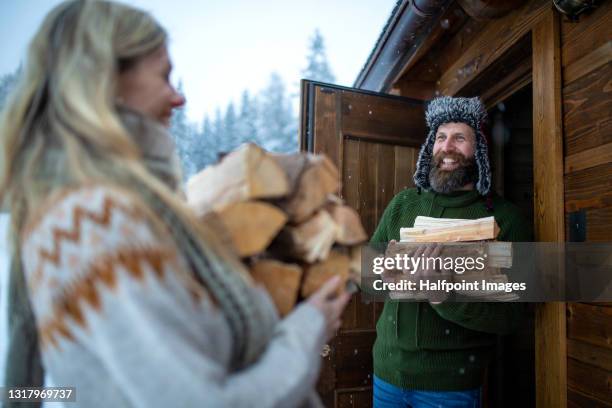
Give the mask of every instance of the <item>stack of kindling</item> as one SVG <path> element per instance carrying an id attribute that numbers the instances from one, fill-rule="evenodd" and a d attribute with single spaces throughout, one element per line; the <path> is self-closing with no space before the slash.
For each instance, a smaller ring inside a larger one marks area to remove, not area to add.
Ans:
<path id="1" fill-rule="evenodd" d="M 405 253 L 424 243 L 444 243 L 438 256 L 442 258 L 460 258 L 483 259 L 486 266 L 483 270 L 473 268 L 460 273 L 455 272 L 441 276 L 456 282 L 479 282 L 482 289 L 482 282 L 492 283 L 491 287 L 500 287 L 508 283 L 508 276 L 502 273 L 501 268 L 512 268 L 512 244 L 508 242 L 500 242 L 494 241 L 499 233 L 499 228 L 492 216 L 473 220 L 434 218 L 420 216 L 416 218 L 413 228 L 400 228 L 400 243 L 390 250 L 394 253 Z M 500 290 L 487 290 L 481 289 L 476 291 L 462 290 L 455 290 L 458 294 L 484 300 L 516 300 L 518 295 Z M 411 297 L 415 293 L 397 297 Z"/>
<path id="2" fill-rule="evenodd" d="M 220 233 L 246 265 L 255 281 L 262 283 L 271 295 L 281 315 L 285 315 L 293 308 L 299 297 L 308 297 L 333 275 L 341 275 L 344 288 L 348 280 L 360 276 L 360 244 L 367 238 L 358 214 L 337 196 L 340 186 L 339 174 L 332 162 L 324 156 L 302 153 L 284 155 L 268 153 L 254 144 L 246 144 L 224 157 L 218 164 L 208 167 L 191 178 L 187 184 L 188 203 L 204 221 L 221 229 Z"/>

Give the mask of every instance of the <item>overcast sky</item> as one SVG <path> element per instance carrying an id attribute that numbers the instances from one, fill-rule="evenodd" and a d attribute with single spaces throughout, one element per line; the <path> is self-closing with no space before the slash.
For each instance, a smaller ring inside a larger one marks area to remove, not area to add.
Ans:
<path id="1" fill-rule="evenodd" d="M 175 67 L 172 80 L 182 79 L 187 100 L 188 115 L 193 120 L 201 121 L 205 113 L 212 114 L 218 106 L 224 108 L 231 99 L 238 104 L 243 88 L 255 93 L 264 87 L 272 71 L 276 71 L 282 76 L 292 93 L 298 95 L 301 70 L 305 67 L 309 40 L 315 29 L 319 29 L 324 38 L 329 62 L 338 84 L 351 86 L 365 62 L 392 10 L 396 0 L 219 0 L 131 0 L 125 2 L 149 10 L 168 30 L 171 38 L 170 51 Z M 60 0 L 9 0 L 0 2 L 0 74 L 12 72 L 24 58 L 26 46 L 46 13 Z"/>

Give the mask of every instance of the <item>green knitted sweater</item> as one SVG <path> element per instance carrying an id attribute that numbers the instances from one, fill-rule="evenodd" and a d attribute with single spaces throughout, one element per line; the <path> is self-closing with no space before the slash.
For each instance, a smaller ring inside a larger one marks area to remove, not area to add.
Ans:
<path id="1" fill-rule="evenodd" d="M 437 391 L 456 391 L 476 388 L 482 385 L 486 367 L 491 357 L 497 334 L 509 333 L 518 326 L 524 311 L 521 303 L 458 303 L 446 302 L 433 306 L 426 302 L 409 302 L 387 301 L 376 326 L 377 336 L 373 351 L 375 376 L 400 388 Z M 397 194 L 387 207 L 371 241 L 376 242 L 387 242 L 393 239 L 398 240 L 400 227 L 412 227 L 417 215 L 444 218 L 474 219 L 493 215 L 501 230 L 497 240 L 504 241 L 526 242 L 531 241 L 531 227 L 526 223 L 517 207 L 497 196 L 492 196 L 493 211 L 487 211 L 484 198 L 476 191 L 458 192 L 447 195 L 424 191 L 419 194 L 416 189 L 407 189 Z"/>

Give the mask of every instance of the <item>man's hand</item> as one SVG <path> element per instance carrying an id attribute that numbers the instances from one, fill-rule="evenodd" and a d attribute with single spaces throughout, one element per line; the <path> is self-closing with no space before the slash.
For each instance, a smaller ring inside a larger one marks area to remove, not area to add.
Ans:
<path id="1" fill-rule="evenodd" d="M 414 282 L 418 285 L 418 282 L 424 280 L 436 281 L 443 278 L 449 271 L 444 270 L 440 262 L 434 262 L 440 255 L 443 248 L 441 244 L 437 243 L 428 243 L 419 245 L 413 244 L 398 243 L 397 241 L 391 239 L 385 253 L 386 257 L 394 257 L 399 254 L 413 259 L 415 262 L 410 262 L 407 269 L 403 269 L 399 278 L 391 279 L 391 281 L 404 279 Z M 425 291 L 419 293 L 424 293 L 431 304 L 438 304 L 445 300 L 448 296 L 447 291 Z"/>

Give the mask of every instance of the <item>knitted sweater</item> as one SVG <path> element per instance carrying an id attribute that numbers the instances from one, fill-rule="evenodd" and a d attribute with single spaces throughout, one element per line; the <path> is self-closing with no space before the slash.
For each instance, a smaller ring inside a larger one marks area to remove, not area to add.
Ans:
<path id="1" fill-rule="evenodd" d="M 230 372 L 229 366 L 233 340 L 226 320 L 204 291 L 193 290 L 186 263 L 171 240 L 158 234 L 131 196 L 109 187 L 93 185 L 65 191 L 46 205 L 26 226 L 21 248 L 24 270 L 36 319 L 44 365 L 54 385 L 76 387 L 77 407 L 289 407 L 303 404 L 313 389 L 318 373 L 320 360 L 318 356 L 324 341 L 324 317 L 312 306 L 305 303 L 277 324 L 274 336 L 257 362 L 238 372 Z M 252 288 L 261 296 L 271 302 L 263 290 Z"/>
<path id="2" fill-rule="evenodd" d="M 396 386 L 409 389 L 440 391 L 455 391 L 475 388 L 482 385 L 485 367 L 490 359 L 497 335 L 511 332 L 520 322 L 524 306 L 519 303 L 459 303 L 445 302 L 434 306 L 426 302 L 409 302 L 387 301 L 377 324 L 377 337 L 373 350 L 375 375 Z M 418 194 L 416 189 L 407 189 L 397 194 L 387 207 L 371 241 L 376 242 L 387 242 L 393 239 L 398 240 L 400 227 L 413 227 L 416 216 L 474 219 L 493 215 L 501 230 L 497 240 L 506 241 L 531 241 L 530 228 L 524 221 L 517 207 L 497 196 L 493 196 L 493 212 L 487 212 L 484 200 L 477 191 L 461 192 L 444 195 L 426 191 Z"/>

